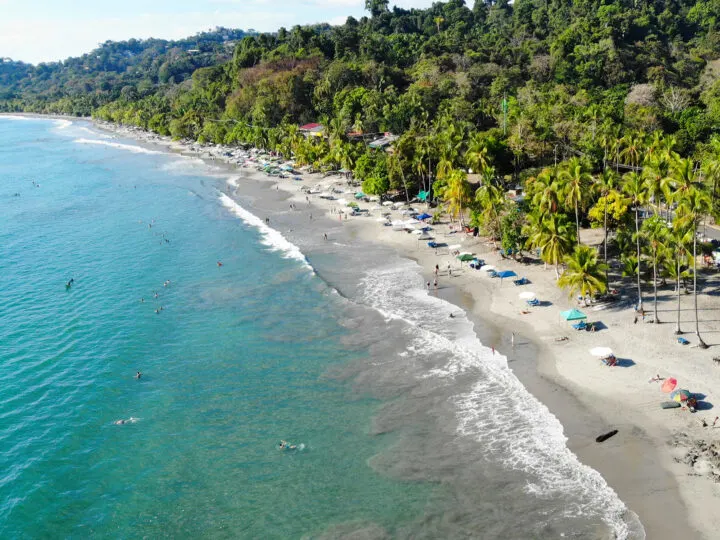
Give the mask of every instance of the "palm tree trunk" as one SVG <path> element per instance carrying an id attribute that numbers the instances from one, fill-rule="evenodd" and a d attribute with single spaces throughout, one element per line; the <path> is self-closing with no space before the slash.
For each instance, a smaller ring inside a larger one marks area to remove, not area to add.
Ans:
<path id="1" fill-rule="evenodd" d="M 605 195 L 604 220 L 604 262 L 606 266 L 605 273 L 605 281 L 606 289 L 610 288 L 609 287 L 609 268 L 607 264 L 607 245 L 608 241 L 607 218 L 607 212 L 608 202 L 607 200 L 608 194 Z"/>
<path id="2" fill-rule="evenodd" d="M 680 259 L 678 255 L 677 268 L 677 275 L 676 277 L 677 281 L 676 285 L 677 303 L 677 323 L 675 333 L 677 336 L 683 333 L 681 329 L 680 322 L 680 270 L 681 268 Z"/>
<path id="3" fill-rule="evenodd" d="M 696 252 L 697 236 L 696 230 L 693 230 L 693 268 L 694 290 L 693 289 L 694 299 L 695 318 L 696 328 L 696 335 L 698 339 L 698 344 L 700 348 L 705 349 L 709 347 L 703 340 L 700 334 L 699 327 L 698 311 L 697 288 L 697 256 Z M 694 224 L 694 229 L 698 228 Z"/>
<path id="4" fill-rule="evenodd" d="M 653 268 L 654 300 L 654 323 L 658 324 L 660 322 L 658 317 L 657 304 L 658 306 L 657 297 L 657 252 L 656 248 L 653 252 Z"/>
<path id="5" fill-rule="evenodd" d="M 580 238 L 579 221 L 579 217 L 577 201 L 575 203 L 575 212 L 576 222 L 577 240 L 577 244 L 580 245 L 581 243 Z"/>
<path id="6" fill-rule="evenodd" d="M 637 277 L 638 299 L 638 305 L 637 309 L 641 310 L 643 305 L 642 296 L 641 286 L 640 271 L 640 255 L 641 257 L 640 248 L 639 225 L 639 216 L 637 204 L 635 210 L 636 238 L 637 260 Z"/>

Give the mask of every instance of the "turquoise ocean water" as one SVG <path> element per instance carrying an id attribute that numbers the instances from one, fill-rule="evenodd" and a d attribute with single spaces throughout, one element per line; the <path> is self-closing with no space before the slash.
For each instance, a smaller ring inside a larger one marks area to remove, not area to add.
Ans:
<path id="1" fill-rule="evenodd" d="M 89 122 L 0 117 L 0 538 L 243 538 L 482 539 L 644 538 L 642 526 L 597 472 L 584 465 L 568 450 L 562 424 L 517 380 L 504 355 L 483 345 L 463 311 L 440 295 L 428 294 L 418 265 L 381 246 L 354 238 L 353 229 L 317 215 L 309 220 L 310 205 L 289 211 L 285 195 L 242 171 L 228 170 L 96 129 Z M 283 453 L 276 447 L 282 438 L 303 448 Z"/>
<path id="2" fill-rule="evenodd" d="M 289 538 L 319 534 L 335 524 L 368 521 L 390 531 L 421 514 L 431 489 L 424 482 L 401 482 L 375 472 L 367 461 L 392 442 L 392 435 L 368 437 L 368 429 L 379 402 L 353 393 L 327 370 L 362 358 L 364 351 L 342 344 L 349 331 L 338 323 L 343 311 L 342 299 L 302 263 L 260 243 L 259 233 L 229 213 L 218 200 L 217 179 L 174 170 L 183 158 L 77 142 L 84 128 L 63 121 L 0 119 L 0 472 L 0 538 L 172 537 Z M 276 450 L 280 438 L 306 446 L 301 452 L 286 453 Z M 131 418 L 138 421 L 116 426 L 115 420 Z"/>

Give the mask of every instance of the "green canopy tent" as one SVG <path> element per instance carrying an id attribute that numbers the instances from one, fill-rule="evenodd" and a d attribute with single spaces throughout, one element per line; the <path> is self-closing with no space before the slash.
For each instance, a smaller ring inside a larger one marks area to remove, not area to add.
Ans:
<path id="1" fill-rule="evenodd" d="M 568 321 L 573 321 L 587 319 L 586 315 L 580 311 L 576 309 L 572 309 L 570 310 L 561 312 L 561 316 Z"/>
<path id="2" fill-rule="evenodd" d="M 466 262 L 471 261 L 476 258 L 475 257 L 475 256 L 471 254 L 461 254 L 463 255 L 459 255 L 458 258 L 461 262 Z"/>

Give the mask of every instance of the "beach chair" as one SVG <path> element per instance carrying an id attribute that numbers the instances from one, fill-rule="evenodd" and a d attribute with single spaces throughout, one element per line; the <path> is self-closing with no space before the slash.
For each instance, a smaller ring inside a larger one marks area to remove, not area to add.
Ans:
<path id="1" fill-rule="evenodd" d="M 513 283 L 517 286 L 522 286 L 528 284 L 529 284 L 529 280 L 527 278 L 523 277 L 521 278 L 513 281 Z"/>
<path id="2" fill-rule="evenodd" d="M 540 305 L 540 301 L 536 298 L 534 298 L 526 301 L 527 305 L 531 307 L 538 306 Z"/>
<path id="3" fill-rule="evenodd" d="M 678 337 L 677 340 L 678 343 L 682 345 L 689 345 L 690 342 L 686 339 L 682 337 Z"/>
<path id="4" fill-rule="evenodd" d="M 585 321 L 581 321 L 572 325 L 573 328 L 580 331 L 582 330 L 586 330 L 587 326 L 587 324 Z"/>

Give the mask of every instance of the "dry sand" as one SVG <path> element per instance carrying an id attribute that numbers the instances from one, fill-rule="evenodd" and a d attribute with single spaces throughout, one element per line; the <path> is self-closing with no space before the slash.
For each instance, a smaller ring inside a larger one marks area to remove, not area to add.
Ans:
<path id="1" fill-rule="evenodd" d="M 376 220 L 387 208 L 371 210 L 369 214 L 340 220 L 338 202 L 321 199 L 317 195 L 308 195 L 318 217 L 323 212 L 336 222 L 341 221 L 359 240 L 386 243 L 405 256 L 418 261 L 431 281 L 436 263 L 441 267 L 437 294 L 459 302 L 471 315 L 493 327 L 489 345 L 511 358 L 513 347 L 520 347 L 529 339 L 539 351 L 538 373 L 567 391 L 554 394 L 551 387 L 530 377 L 528 386 L 566 426 L 569 447 L 586 463 L 599 471 L 643 522 L 649 539 L 678 537 L 691 527 L 690 537 L 717 538 L 720 527 L 720 420 L 717 429 L 701 426 L 702 418 L 710 425 L 720 410 L 711 408 L 717 399 L 714 391 L 720 381 L 720 366 L 711 360 L 720 354 L 720 305 L 713 294 L 720 291 L 720 275 L 703 273 L 700 283 L 700 308 L 701 330 L 710 350 L 695 349 L 696 337 L 686 334 L 692 345 L 679 346 L 674 335 L 675 299 L 672 284 L 660 291 L 659 324 L 652 324 L 652 301 L 648 290 L 645 298 L 646 320 L 634 323 L 635 294 L 631 279 L 613 284 L 622 291 L 621 300 L 608 308 L 579 306 L 556 286 L 555 271 L 539 262 L 525 264 L 501 258 L 492 243 L 458 232 L 451 232 L 448 222 L 433 227 L 431 234 L 438 242 L 458 245 L 501 270 L 512 270 L 532 283 L 519 288 L 509 279 L 501 281 L 458 262 L 446 249 L 433 250 L 414 235 L 392 229 Z M 300 188 L 317 186 L 318 191 L 346 190 L 345 199 L 352 200 L 354 191 L 340 176 L 303 175 L 303 182 L 271 179 L 248 168 L 243 173 L 268 179 L 268 189 L 285 189 L 297 203 L 305 203 L 307 195 Z M 659 383 L 648 381 L 656 375 L 678 378 L 679 387 L 704 395 L 701 410 L 694 414 L 684 409 L 662 410 L 659 405 L 669 397 L 661 392 Z M 120 133 L 192 155 L 221 160 L 228 148 L 184 144 L 126 129 Z M 596 332 L 575 331 L 559 315 L 561 311 L 577 306 L 587 314 L 589 321 L 602 322 L 602 329 Z M 609 368 L 588 353 L 595 346 L 611 347 L 622 365 Z M 685 332 L 694 329 L 692 295 L 683 294 L 681 315 Z M 527 289 L 536 293 L 543 305 L 529 309 L 518 295 Z M 594 437 L 609 429 L 619 429 L 619 434 L 603 444 L 595 444 Z M 416 203 L 413 208 L 431 213 L 424 204 Z M 397 211 L 392 211 L 393 219 L 408 219 Z M 594 236 L 592 231 L 582 231 L 583 240 Z M 361 203 L 361 207 L 371 208 L 377 205 Z M 447 272 L 448 262 L 452 268 L 452 277 Z"/>

